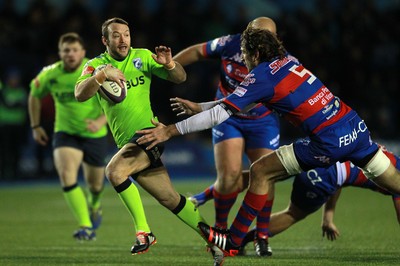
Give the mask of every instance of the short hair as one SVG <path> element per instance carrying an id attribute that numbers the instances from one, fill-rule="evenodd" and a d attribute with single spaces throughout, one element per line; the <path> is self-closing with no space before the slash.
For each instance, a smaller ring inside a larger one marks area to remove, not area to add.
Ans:
<path id="1" fill-rule="evenodd" d="M 107 19 L 102 25 L 102 36 L 104 36 L 107 40 L 108 38 L 108 33 L 109 35 L 108 29 L 107 29 L 110 24 L 114 23 L 123 24 L 129 26 L 128 22 L 122 19 L 122 18 L 115 17 L 113 18 Z"/>
<path id="2" fill-rule="evenodd" d="M 65 43 L 73 43 L 77 42 L 83 47 L 84 47 L 84 43 L 82 37 L 81 39 L 80 35 L 74 32 L 68 32 L 70 33 L 66 33 L 60 36 L 58 44 L 59 49 L 61 49 L 62 44 Z"/>
<path id="3" fill-rule="evenodd" d="M 286 50 L 281 42 L 276 35 L 269 31 L 264 29 L 260 29 L 249 27 L 242 33 L 241 38 L 241 45 L 245 51 L 249 53 L 250 55 L 254 55 L 258 50 L 259 54 L 260 62 L 267 62 L 272 60 L 273 58 L 278 57 L 281 59 L 285 56 Z"/>

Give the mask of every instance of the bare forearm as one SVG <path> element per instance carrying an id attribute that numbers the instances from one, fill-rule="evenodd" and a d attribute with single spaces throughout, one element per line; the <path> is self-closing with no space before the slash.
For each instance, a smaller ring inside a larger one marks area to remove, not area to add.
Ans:
<path id="1" fill-rule="evenodd" d="M 83 81 L 75 86 L 75 98 L 80 102 L 86 101 L 95 95 L 100 87 L 100 84 L 103 84 L 107 77 L 105 73 L 105 71 L 100 71 L 95 75 Z"/>
<path id="2" fill-rule="evenodd" d="M 177 62 L 179 62 L 182 66 L 186 66 L 196 62 L 204 58 L 203 51 L 202 53 L 202 48 L 203 44 L 197 44 L 192 46 L 191 46 L 183 50 L 173 57 L 173 59 Z"/>
<path id="3" fill-rule="evenodd" d="M 28 102 L 28 110 L 29 114 L 30 122 L 31 127 L 34 127 L 40 125 L 41 107 L 41 100 L 38 98 L 31 95 L 29 95 Z"/>
<path id="4" fill-rule="evenodd" d="M 168 71 L 168 76 L 167 80 L 168 80 L 176 84 L 179 84 L 185 81 L 186 81 L 186 73 L 182 65 L 177 62 L 174 62 L 172 67 L 170 67 L 170 70 L 167 66 L 166 68 Z"/>
<path id="5" fill-rule="evenodd" d="M 332 195 L 327 201 L 324 205 L 323 210 L 323 222 L 332 222 L 334 216 L 336 204 L 341 193 L 341 189 L 338 189 L 335 194 Z"/>

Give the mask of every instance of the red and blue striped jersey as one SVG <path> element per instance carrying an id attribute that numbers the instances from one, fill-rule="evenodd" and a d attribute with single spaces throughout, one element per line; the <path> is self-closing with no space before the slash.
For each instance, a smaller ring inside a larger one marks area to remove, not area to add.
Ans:
<path id="1" fill-rule="evenodd" d="M 240 42 L 241 34 L 231 35 L 223 36 L 207 42 L 203 44 L 203 55 L 207 58 L 220 59 L 221 62 L 220 67 L 220 79 L 215 99 L 220 99 L 224 98 L 233 92 L 236 88 L 244 79 L 248 75 L 248 70 L 241 58 L 242 55 L 240 47 Z M 259 104 L 248 112 L 236 114 L 243 118 L 248 118 L 252 119 L 268 115 L 271 111 L 261 104 Z"/>
<path id="2" fill-rule="evenodd" d="M 270 62 L 265 62 L 261 63 L 252 70 L 241 83 L 232 94 L 227 97 L 221 105 L 228 109 L 234 113 L 239 111 L 254 103 L 261 103 L 274 110 L 294 125 L 301 128 L 308 135 L 316 133 L 322 129 L 331 125 L 348 115 L 354 115 L 355 113 L 352 109 L 331 93 L 329 89 L 315 76 L 311 72 L 301 65 L 297 59 L 288 54 L 282 59 L 276 59 Z"/>

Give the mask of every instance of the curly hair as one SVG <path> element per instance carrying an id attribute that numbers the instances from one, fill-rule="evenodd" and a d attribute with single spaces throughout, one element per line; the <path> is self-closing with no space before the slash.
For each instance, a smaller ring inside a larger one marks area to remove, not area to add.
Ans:
<path id="1" fill-rule="evenodd" d="M 260 62 L 266 62 L 271 61 L 278 56 L 281 60 L 285 56 L 286 50 L 283 45 L 281 41 L 276 37 L 276 35 L 267 30 L 259 29 L 249 27 L 241 34 L 241 45 L 244 50 L 250 55 L 255 55 L 258 50 L 259 54 L 259 58 Z"/>

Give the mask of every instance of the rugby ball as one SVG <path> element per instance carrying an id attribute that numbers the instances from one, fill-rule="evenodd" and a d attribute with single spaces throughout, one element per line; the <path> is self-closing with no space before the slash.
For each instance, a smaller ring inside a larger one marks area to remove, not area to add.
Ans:
<path id="1" fill-rule="evenodd" d="M 122 87 L 117 83 L 113 81 L 105 80 L 103 84 L 100 87 L 98 91 L 102 98 L 103 98 L 109 102 L 115 104 L 122 102 L 126 97 L 127 93 L 127 90 L 125 82 L 121 82 L 123 83 L 123 87 Z M 93 73 L 93 76 L 107 66 L 106 65 L 102 65 L 98 67 L 97 67 Z"/>

